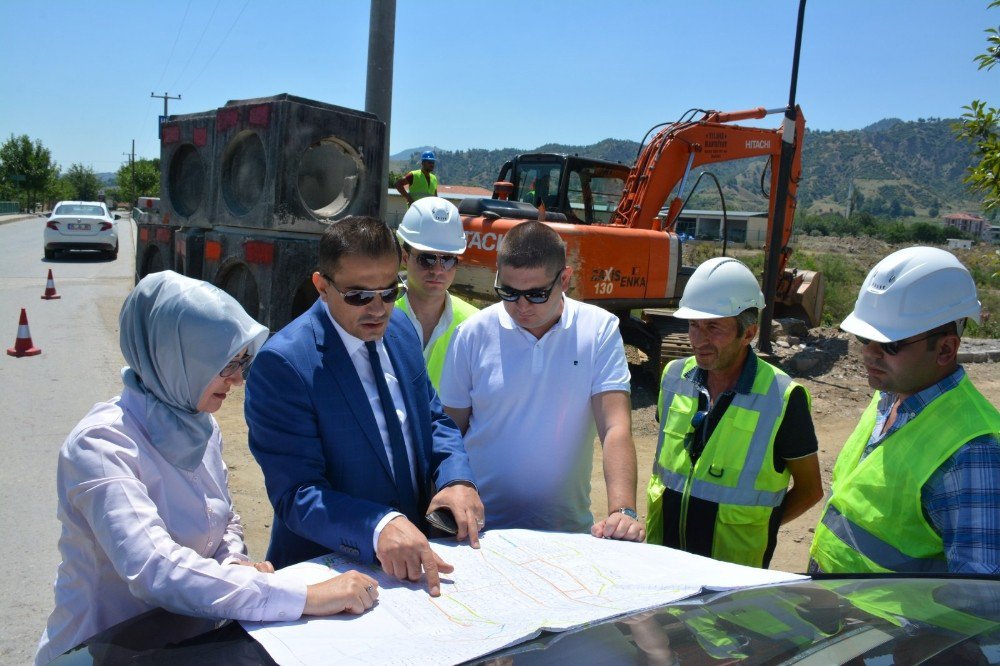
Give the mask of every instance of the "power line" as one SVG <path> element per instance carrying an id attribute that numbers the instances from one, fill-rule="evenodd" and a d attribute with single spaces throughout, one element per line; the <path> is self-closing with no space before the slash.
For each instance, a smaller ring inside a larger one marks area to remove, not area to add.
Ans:
<path id="1" fill-rule="evenodd" d="M 211 14 L 206 22 L 195 46 L 192 48 L 188 59 L 181 71 L 178 75 L 177 79 L 171 87 L 177 89 L 177 85 L 186 71 L 199 47 L 208 29 L 221 2 L 221 0 L 217 0 Z"/>
<path id="2" fill-rule="evenodd" d="M 244 5 L 233 21 L 222 40 L 219 41 L 215 50 L 199 72 L 185 89 L 191 89 L 204 72 L 225 43 L 233 29 L 249 4 L 249 0 L 245 0 Z"/>
<path id="3" fill-rule="evenodd" d="M 172 59 L 175 49 L 183 30 L 192 0 L 188 0 L 186 8 L 179 26 L 169 53 L 164 65 L 161 75 L 154 88 L 159 88 Z"/>

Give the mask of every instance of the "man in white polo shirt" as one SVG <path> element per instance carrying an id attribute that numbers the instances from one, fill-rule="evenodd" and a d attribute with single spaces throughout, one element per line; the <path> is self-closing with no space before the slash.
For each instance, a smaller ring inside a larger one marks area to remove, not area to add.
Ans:
<path id="1" fill-rule="evenodd" d="M 496 291 L 502 302 L 486 308 L 461 324 L 454 335 L 441 379 L 440 395 L 446 411 L 464 433 L 464 442 L 485 508 L 489 528 L 522 528 L 569 532 L 589 531 L 599 537 L 643 541 L 644 528 L 635 511 L 637 473 L 635 449 L 631 434 L 630 378 L 617 319 L 607 311 L 565 297 L 573 269 L 566 265 L 566 245 L 552 229 L 541 222 L 525 222 L 507 232 L 498 251 Z M 608 500 L 607 515 L 595 522 L 590 510 L 590 482 L 595 435 L 601 438 Z"/>

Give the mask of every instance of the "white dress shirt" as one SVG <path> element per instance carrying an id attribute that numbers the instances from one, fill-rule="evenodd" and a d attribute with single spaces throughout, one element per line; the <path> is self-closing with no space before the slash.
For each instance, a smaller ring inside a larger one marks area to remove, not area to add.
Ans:
<path id="1" fill-rule="evenodd" d="M 258 621 L 299 619 L 306 603 L 306 585 L 229 563 L 247 560 L 239 516 L 235 513 L 228 489 L 228 473 L 222 458 L 219 425 L 213 420 L 213 431 L 201 465 L 189 472 L 168 463 L 150 443 L 144 417 L 143 397 L 126 388 L 120 397 L 96 405 L 68 436 L 60 451 L 57 474 L 58 517 L 62 525 L 59 547 L 61 558 L 55 585 L 55 606 L 40 641 L 35 663 L 44 664 L 99 632 L 125 620 L 158 607 L 186 615 Z"/>
<path id="2" fill-rule="evenodd" d="M 394 473 L 393 456 L 384 414 L 367 351 L 364 341 L 350 334 L 336 322 L 328 308 L 324 308 L 341 339 L 356 370 L 368 399 L 382 439 L 390 467 Z M 378 339 L 376 345 L 387 383 L 401 427 L 409 463 L 409 476 L 415 492 L 417 487 L 414 448 L 399 381 L 382 340 Z M 388 522 L 404 514 L 393 511 L 382 518 L 377 525 L 373 535 L 373 546 L 376 552 L 380 533 Z"/>

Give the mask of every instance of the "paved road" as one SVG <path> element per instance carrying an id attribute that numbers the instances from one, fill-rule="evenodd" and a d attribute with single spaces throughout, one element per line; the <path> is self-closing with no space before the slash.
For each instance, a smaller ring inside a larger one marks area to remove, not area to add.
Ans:
<path id="1" fill-rule="evenodd" d="M 122 301 L 133 285 L 134 229 L 126 213 L 119 213 L 120 253 L 114 262 L 76 252 L 48 262 L 43 259 L 42 234 L 44 218 L 38 217 L 0 225 L 0 346 L 5 350 L 14 345 L 20 308 L 26 307 L 33 343 L 43 351 L 39 356 L 19 358 L 0 355 L 0 519 L 0 559 L 5 569 L 0 581 L 0 664 L 22 664 L 31 662 L 39 635 L 53 604 L 52 586 L 59 561 L 57 546 L 59 524 L 56 518 L 55 464 L 59 447 L 70 430 L 94 403 L 116 395 L 120 389 L 119 368 L 124 364 L 119 350 L 117 317 Z M 53 269 L 55 285 L 61 300 L 41 300 L 48 268 Z"/>

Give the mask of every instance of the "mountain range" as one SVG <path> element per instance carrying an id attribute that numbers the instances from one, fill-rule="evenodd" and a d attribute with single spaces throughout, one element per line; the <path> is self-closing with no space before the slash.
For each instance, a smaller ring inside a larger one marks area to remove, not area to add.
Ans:
<path id="1" fill-rule="evenodd" d="M 806 130 L 802 155 L 803 169 L 798 191 L 800 211 L 814 213 L 845 211 L 850 198 L 853 208 L 893 216 L 915 215 L 933 217 L 956 211 L 979 212 L 980 199 L 968 191 L 962 180 L 968 167 L 974 163 L 971 145 L 956 139 L 952 127 L 956 119 L 931 118 L 908 122 L 894 118 L 881 120 L 861 130 L 836 131 Z M 402 151 L 390 157 L 392 170 L 399 172 L 417 167 L 420 152 L 431 149 L 436 152 L 440 182 L 491 188 L 503 162 L 523 152 L 553 152 L 574 154 L 633 164 L 640 145 L 634 141 L 609 138 L 591 145 L 547 144 L 533 148 L 477 149 L 451 151 L 425 146 Z M 712 164 L 696 171 L 709 170 L 721 181 L 728 210 L 766 210 L 767 203 L 760 191 L 761 172 L 767 160 L 751 159 Z M 705 177 L 687 207 L 718 209 L 720 204 L 716 188 Z M 694 182 L 697 172 L 689 180 L 688 188 Z"/>

